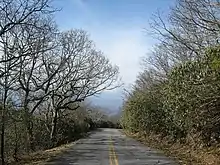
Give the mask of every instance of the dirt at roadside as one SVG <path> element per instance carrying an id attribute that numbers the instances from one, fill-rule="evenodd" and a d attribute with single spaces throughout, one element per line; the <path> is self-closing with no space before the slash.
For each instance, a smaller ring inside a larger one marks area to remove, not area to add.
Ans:
<path id="1" fill-rule="evenodd" d="M 220 165 L 220 146 L 207 148 L 195 149 L 190 146 L 178 143 L 169 143 L 171 142 L 165 139 L 161 139 L 159 135 L 153 135 L 153 134 L 146 136 L 140 135 L 139 133 L 133 134 L 126 131 L 123 131 L 126 135 L 133 138 L 138 140 L 144 144 L 148 145 L 147 146 L 162 150 L 168 156 L 174 157 L 179 163 L 181 165 Z"/>

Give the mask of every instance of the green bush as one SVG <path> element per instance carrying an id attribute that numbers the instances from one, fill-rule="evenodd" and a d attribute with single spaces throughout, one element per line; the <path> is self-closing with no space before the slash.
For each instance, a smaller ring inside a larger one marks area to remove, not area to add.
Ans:
<path id="1" fill-rule="evenodd" d="M 187 62 L 172 69 L 168 76 L 167 80 L 162 81 L 159 83 L 155 81 L 153 85 L 140 89 L 135 89 L 132 94 L 125 103 L 122 118 L 122 127 L 134 132 L 153 132 L 171 136 L 174 140 L 185 139 L 189 136 L 194 136 L 195 134 L 202 139 L 205 144 L 216 143 L 220 143 L 220 47 L 207 49 L 206 55 L 202 58 L 197 60 Z"/>

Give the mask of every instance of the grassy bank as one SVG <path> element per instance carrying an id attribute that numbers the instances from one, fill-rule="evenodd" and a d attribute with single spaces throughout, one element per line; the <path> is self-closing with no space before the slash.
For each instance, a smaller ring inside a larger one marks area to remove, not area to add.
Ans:
<path id="1" fill-rule="evenodd" d="M 188 144 L 183 144 L 179 142 L 174 142 L 168 138 L 167 137 L 163 138 L 159 135 L 151 134 L 146 135 L 138 133 L 132 133 L 125 131 L 123 132 L 130 137 L 134 138 L 146 145 L 150 147 L 158 149 L 164 151 L 164 153 L 168 156 L 175 158 L 177 162 L 181 165 L 220 165 L 220 146 L 210 147 L 196 147 L 192 145 Z"/>
<path id="2" fill-rule="evenodd" d="M 45 165 L 47 161 L 49 161 L 58 156 L 61 155 L 67 150 L 75 145 L 80 139 L 80 138 L 84 138 L 90 135 L 92 131 L 89 131 L 91 132 L 81 134 L 81 136 L 79 136 L 78 140 L 76 140 L 72 142 L 65 144 L 60 145 L 60 146 L 45 150 L 38 151 L 33 153 L 27 154 L 20 157 L 18 162 L 12 161 L 8 164 L 11 165 Z"/>
<path id="3" fill-rule="evenodd" d="M 57 147 L 48 150 L 35 152 L 36 153 L 30 153 L 32 154 L 23 156 L 19 162 L 12 162 L 9 164 L 14 165 L 45 165 L 46 162 L 52 159 L 57 156 L 62 154 L 64 152 L 69 148 L 76 144 L 77 141 Z"/>

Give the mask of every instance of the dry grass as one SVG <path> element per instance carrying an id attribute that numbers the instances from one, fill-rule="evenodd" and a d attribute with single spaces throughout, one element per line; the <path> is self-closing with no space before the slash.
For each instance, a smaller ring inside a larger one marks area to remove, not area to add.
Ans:
<path id="1" fill-rule="evenodd" d="M 14 160 L 9 163 L 9 165 L 47 165 L 45 164 L 48 160 L 49 161 L 55 157 L 56 157 L 60 155 L 80 141 L 80 139 L 73 142 L 69 142 L 71 143 L 61 145 L 61 146 L 46 150 L 39 151 L 32 153 L 31 152 L 28 156 L 27 154 L 22 156 L 19 158 L 19 162 L 15 162 Z M 84 138 L 89 136 L 92 132 L 91 130 L 90 132 L 84 133 L 83 132 L 79 138 Z"/>
<path id="2" fill-rule="evenodd" d="M 146 136 L 141 135 L 138 133 L 134 134 L 124 131 L 124 133 L 131 137 L 132 137 L 151 147 L 162 150 L 168 156 L 175 158 L 180 165 L 220 165 L 220 146 L 205 148 L 206 147 L 197 148 L 190 145 L 183 144 L 176 142 L 177 143 L 172 142 L 167 138 L 161 138 L 161 136 L 153 134 L 145 135 Z"/>
<path id="3" fill-rule="evenodd" d="M 77 141 L 67 144 L 54 148 L 42 151 L 40 151 L 26 155 L 21 158 L 21 161 L 17 162 L 12 162 L 9 164 L 14 165 L 45 165 L 46 162 L 59 155 L 66 151 L 69 148 L 76 144 L 79 141 Z"/>

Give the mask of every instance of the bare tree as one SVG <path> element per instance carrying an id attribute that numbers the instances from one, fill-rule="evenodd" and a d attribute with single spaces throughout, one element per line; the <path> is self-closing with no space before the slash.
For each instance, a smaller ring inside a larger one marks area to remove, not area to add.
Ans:
<path id="1" fill-rule="evenodd" d="M 144 68 L 146 72 L 154 74 L 154 77 L 158 77 L 160 79 L 166 79 L 167 75 L 172 67 L 184 62 L 197 59 L 202 57 L 207 47 L 218 45 L 220 26 L 219 8 L 217 0 L 178 0 L 173 8 L 171 8 L 171 11 L 167 19 L 158 11 L 154 16 L 154 18 L 151 23 L 152 30 L 153 36 L 157 38 L 160 42 L 147 57 L 144 58 L 143 63 Z"/>
<path id="2" fill-rule="evenodd" d="M 201 52 L 204 48 L 209 46 L 218 44 L 219 32 L 220 28 L 219 15 L 219 7 L 216 5 L 212 5 L 216 2 L 212 0 L 178 0 L 176 6 L 172 8 L 166 24 L 166 22 L 159 12 L 155 15 L 154 14 L 154 19 L 151 24 L 153 29 L 153 33 L 160 39 L 162 44 L 166 46 L 166 48 L 170 50 L 170 55 L 177 59 L 179 61 L 183 61 L 190 60 L 196 58 L 200 56 Z"/>
<path id="3" fill-rule="evenodd" d="M 0 36 L 1 36 L 6 33 L 13 29 L 14 27 L 19 26 L 27 25 L 31 26 L 35 26 L 35 24 L 31 24 L 31 20 L 40 14 L 51 13 L 55 11 L 50 5 L 50 0 L 30 0 L 32 1 L 26 0 L 1 0 L 0 3 Z M 38 27 L 41 28 L 43 27 Z"/>
<path id="4" fill-rule="evenodd" d="M 46 52 L 54 48 L 54 35 L 55 29 L 51 23 L 48 19 L 44 19 L 39 18 L 33 21 L 32 19 L 32 24 L 34 21 L 36 26 L 25 25 L 21 27 L 20 26 L 13 28 L 9 34 L 10 38 L 14 41 L 12 44 L 15 45 L 16 51 L 11 56 L 17 58 L 12 58 L 6 62 L 17 61 L 14 63 L 13 72 L 14 74 L 18 75 L 17 78 L 16 86 L 13 90 L 20 94 L 17 99 L 21 106 L 24 110 L 25 118 L 25 122 L 27 129 L 28 134 L 27 135 L 28 139 L 26 148 L 29 149 L 29 147 L 34 150 L 32 142 L 33 142 L 32 127 L 31 120 L 31 116 L 41 102 L 44 97 L 41 91 L 41 95 L 35 95 L 40 92 L 43 85 L 45 85 L 47 81 L 50 81 L 45 77 L 41 77 L 41 81 L 39 84 L 39 78 L 41 74 L 40 72 L 43 65 L 42 57 L 44 56 Z M 37 28 L 41 26 L 43 28 Z M 28 145 L 29 141 L 31 143 Z"/>
<path id="5" fill-rule="evenodd" d="M 7 60 L 11 53 L 14 53 L 14 50 L 12 46 L 9 50 L 10 40 L 9 36 L 4 35 L 6 36 L 1 36 L 2 40 L 4 40 L 4 43 L 1 48 L 2 58 L 8 62 L 2 63 L 1 62 L 0 69 L 1 71 L 5 73 L 4 76 L 1 76 L 0 79 L 1 101 L 1 124 L 1 164 L 4 164 L 5 162 L 5 158 L 4 154 L 5 150 L 5 116 L 7 116 L 7 112 L 9 99 L 9 95 L 13 95 L 12 94 L 11 88 L 13 87 L 16 80 L 17 75 L 13 73 L 12 69 L 14 66 L 15 62 L 13 61 L 7 61 Z"/>
<path id="6" fill-rule="evenodd" d="M 59 77 L 55 84 L 53 86 L 54 89 L 51 97 L 53 120 L 52 119 L 51 139 L 53 139 L 56 133 L 56 125 L 59 112 L 66 109 L 73 110 L 79 107 L 78 103 L 85 100 L 86 98 L 100 93 L 104 90 L 110 90 L 116 88 L 120 84 L 117 84 L 118 80 L 118 68 L 111 65 L 109 61 L 103 56 L 102 52 L 96 50 L 92 42 L 88 39 L 88 35 L 82 30 L 72 30 L 62 34 L 61 39 L 62 50 L 62 54 L 68 57 L 65 67 L 57 76 Z"/>
<path id="7" fill-rule="evenodd" d="M 16 109 L 16 114 L 22 112 L 22 121 L 25 126 L 26 140 L 22 144 L 26 143 L 24 148 L 28 151 L 35 150 L 34 121 L 37 113 L 45 113 L 45 117 L 48 122 L 45 124 L 47 130 L 50 134 L 52 142 L 56 136 L 57 122 L 60 118 L 68 114 L 67 111 L 72 111 L 78 109 L 83 101 L 87 98 L 94 95 L 99 94 L 104 90 L 110 90 L 120 86 L 118 79 L 118 67 L 112 65 L 102 52 L 97 50 L 93 43 L 86 32 L 82 30 L 71 30 L 60 34 L 58 31 L 51 15 L 55 10 L 50 7 L 50 0 L 2 0 L 0 4 L 0 89 L 2 95 L 0 99 L 3 105 L 1 117 L 1 159 L 3 165 L 5 162 L 4 157 L 5 120 L 5 116 L 7 112 L 8 101 L 12 100 Z M 76 113 L 80 116 L 85 116 L 85 114 Z M 17 126 L 15 122 L 15 129 L 17 132 Z M 16 135 L 16 140 L 19 138 Z"/>
<path id="8" fill-rule="evenodd" d="M 15 71 L 15 69 L 21 61 L 18 58 L 22 56 L 26 56 L 31 50 L 32 52 L 34 48 L 27 50 L 20 39 L 26 37 L 31 37 L 26 35 L 27 30 L 35 32 L 37 29 L 41 29 L 46 28 L 45 23 L 47 21 L 42 22 L 42 16 L 46 14 L 54 11 L 49 6 L 49 1 L 45 0 L 35 1 L 29 1 L 25 0 L 21 1 L 9 0 L 2 0 L 0 3 L 0 44 L 2 48 L 0 54 L 0 74 L 2 91 L 4 91 L 1 98 L 3 106 L 2 114 L 2 118 L 1 139 L 1 163 L 3 164 L 5 163 L 4 156 L 4 132 L 5 122 L 4 118 L 6 110 L 7 99 L 13 83 L 13 87 L 18 74 Z M 23 48 L 21 51 L 21 46 Z"/>

